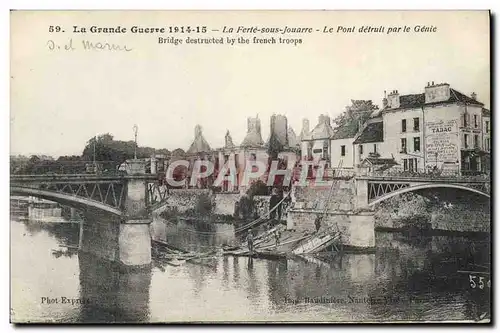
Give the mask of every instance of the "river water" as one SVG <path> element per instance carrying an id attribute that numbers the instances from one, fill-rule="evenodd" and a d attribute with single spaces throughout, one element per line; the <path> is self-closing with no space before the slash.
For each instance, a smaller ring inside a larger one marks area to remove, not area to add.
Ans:
<path id="1" fill-rule="evenodd" d="M 78 244 L 79 224 L 31 222 L 20 209 L 11 216 L 11 319 L 16 322 L 129 322 L 222 321 L 284 321 L 309 322 L 336 321 L 340 322 L 449 320 L 453 321 L 487 319 L 490 315 L 490 289 L 485 282 L 482 288 L 471 288 L 469 274 L 456 272 L 460 270 L 482 270 L 489 265 L 489 240 L 482 237 L 438 235 L 430 236 L 410 236 L 400 233 L 376 232 L 376 249 L 375 254 L 331 254 L 319 259 L 298 258 L 277 260 L 251 259 L 244 257 L 221 256 L 172 267 L 156 257 L 149 270 L 125 270 L 74 249 Z M 235 241 L 232 225 L 222 224 L 200 226 L 185 222 L 173 223 L 157 219 L 153 226 L 155 236 L 164 239 L 175 246 L 187 249 L 205 251 Z"/>

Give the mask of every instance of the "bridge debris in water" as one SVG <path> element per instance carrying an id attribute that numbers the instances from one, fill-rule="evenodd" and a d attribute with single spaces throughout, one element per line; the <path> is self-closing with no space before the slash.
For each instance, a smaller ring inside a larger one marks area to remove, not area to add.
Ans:
<path id="1" fill-rule="evenodd" d="M 152 241 L 155 246 L 153 247 L 156 260 L 163 262 L 171 266 L 180 266 L 187 262 L 197 263 L 195 261 L 199 260 L 208 259 L 213 259 L 221 255 L 222 255 L 222 250 L 214 250 L 206 252 L 198 252 L 188 251 L 181 249 L 176 248 L 164 242 L 157 240 Z"/>

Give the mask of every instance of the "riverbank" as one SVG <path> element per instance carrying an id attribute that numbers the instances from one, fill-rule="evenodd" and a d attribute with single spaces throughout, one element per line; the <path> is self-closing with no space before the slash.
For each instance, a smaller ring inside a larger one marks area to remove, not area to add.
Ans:
<path id="1" fill-rule="evenodd" d="M 382 227 L 376 227 L 374 231 L 378 232 L 393 233 L 410 235 L 417 236 L 428 237 L 437 236 L 460 237 L 467 237 L 473 240 L 482 240 L 489 241 L 491 237 L 491 232 L 474 232 L 472 231 L 468 232 L 458 231 L 454 231 L 438 229 L 421 229 L 413 228 L 408 226 L 404 228 Z"/>
<path id="2" fill-rule="evenodd" d="M 488 200 L 478 200 L 472 201 L 461 198 L 452 198 L 448 201 L 437 201 L 412 193 L 407 193 L 402 195 L 391 198 L 386 201 L 379 204 L 374 212 L 375 222 L 375 228 L 383 228 L 380 230 L 404 230 L 408 228 L 417 226 L 423 229 L 430 229 L 442 232 L 459 233 L 491 233 L 491 220 L 490 205 Z"/>

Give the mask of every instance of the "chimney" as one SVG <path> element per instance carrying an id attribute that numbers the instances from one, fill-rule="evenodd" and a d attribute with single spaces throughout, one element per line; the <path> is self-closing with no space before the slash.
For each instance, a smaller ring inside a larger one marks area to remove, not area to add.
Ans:
<path id="1" fill-rule="evenodd" d="M 393 90 L 387 97 L 388 101 L 388 104 L 389 108 L 393 108 L 393 109 L 401 107 L 400 106 L 400 101 L 399 94 L 397 90 Z"/>
<path id="2" fill-rule="evenodd" d="M 302 129 L 300 135 L 300 140 L 307 138 L 310 132 L 309 121 L 307 118 L 303 118 L 302 123 Z"/>
<path id="3" fill-rule="evenodd" d="M 425 87 L 425 103 L 432 103 L 441 102 L 449 100 L 450 96 L 450 86 L 448 83 L 444 83 L 434 84 L 434 81 L 432 81 L 432 85 Z"/>
<path id="4" fill-rule="evenodd" d="M 471 97 L 473 100 L 477 100 L 477 95 L 474 91 L 471 95 Z"/>
<path id="5" fill-rule="evenodd" d="M 388 103 L 386 91 L 384 89 L 384 97 L 382 101 L 383 107 L 384 109 L 388 107 Z"/>
<path id="6" fill-rule="evenodd" d="M 322 113 L 318 118 L 318 124 L 320 124 L 324 122 L 324 116 Z"/>
<path id="7" fill-rule="evenodd" d="M 309 120 L 306 118 L 304 118 L 302 122 L 302 131 L 307 132 L 305 133 L 309 133 L 310 130 L 309 125 Z"/>
<path id="8" fill-rule="evenodd" d="M 331 121 L 329 116 L 328 115 L 324 115 L 324 119 L 323 117 L 325 123 L 329 125 L 331 125 Z"/>
<path id="9" fill-rule="evenodd" d="M 288 125 L 286 116 L 282 115 L 273 115 L 271 118 L 271 131 L 270 133 L 275 135 L 275 136 L 280 142 L 282 144 L 286 146 L 288 143 L 287 131 Z"/>

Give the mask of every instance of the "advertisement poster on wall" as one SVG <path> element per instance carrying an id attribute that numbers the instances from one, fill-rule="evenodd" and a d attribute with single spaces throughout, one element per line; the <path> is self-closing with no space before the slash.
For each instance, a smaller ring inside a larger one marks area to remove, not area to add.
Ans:
<path id="1" fill-rule="evenodd" d="M 425 149 L 427 165 L 442 163 L 453 164 L 458 163 L 459 157 L 460 145 L 458 133 L 458 125 L 456 120 L 438 120 L 425 123 L 426 128 Z"/>

